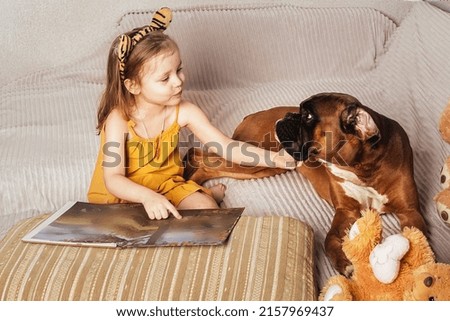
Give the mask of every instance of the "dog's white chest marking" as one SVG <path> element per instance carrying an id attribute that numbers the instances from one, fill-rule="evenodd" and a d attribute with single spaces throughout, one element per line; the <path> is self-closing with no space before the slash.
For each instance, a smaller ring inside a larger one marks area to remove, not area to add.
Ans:
<path id="1" fill-rule="evenodd" d="M 345 170 L 327 162 L 325 164 L 332 174 L 338 177 L 343 179 L 344 181 L 339 183 L 342 187 L 346 195 L 354 199 L 361 204 L 361 208 L 372 208 L 380 212 L 383 212 L 384 206 L 388 201 L 387 196 L 381 194 L 373 188 L 369 186 L 365 186 L 353 172 Z"/>

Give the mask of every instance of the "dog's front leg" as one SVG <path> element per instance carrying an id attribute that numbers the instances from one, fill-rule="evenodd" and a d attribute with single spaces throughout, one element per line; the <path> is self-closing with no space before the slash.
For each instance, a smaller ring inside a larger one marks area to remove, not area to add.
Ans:
<path id="1" fill-rule="evenodd" d="M 337 208 L 332 222 L 330 230 L 327 235 L 325 241 L 325 250 L 328 257 L 336 270 L 347 277 L 351 276 L 353 269 L 352 265 L 345 255 L 342 249 L 342 241 L 347 232 L 354 222 L 360 217 L 359 204 L 354 204 L 355 207 L 351 210 L 347 208 Z M 353 209 L 358 207 L 358 210 Z"/>
<path id="2" fill-rule="evenodd" d="M 400 210 L 396 212 L 396 214 L 399 220 L 402 231 L 405 227 L 415 227 L 420 230 L 425 234 L 427 233 L 427 230 L 425 222 L 423 217 L 418 210 L 414 209 L 407 209 L 403 210 Z"/>

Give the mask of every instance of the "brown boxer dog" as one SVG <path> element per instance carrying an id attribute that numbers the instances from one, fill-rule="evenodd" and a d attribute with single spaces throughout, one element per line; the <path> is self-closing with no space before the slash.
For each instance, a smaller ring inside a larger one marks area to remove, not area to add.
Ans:
<path id="1" fill-rule="evenodd" d="M 300 104 L 300 110 L 296 107 L 277 107 L 247 116 L 234 132 L 233 139 L 247 142 L 271 150 L 278 150 L 282 148 L 302 164 L 296 170 L 309 180 L 319 195 L 335 208 L 335 214 L 329 231 L 325 240 L 325 250 L 333 265 L 340 273 L 349 276 L 353 269 L 350 262 L 345 256 L 342 250 L 342 240 L 350 226 L 360 217 L 361 210 L 371 207 L 382 213 L 392 213 L 396 214 L 402 228 L 414 226 L 425 232 L 425 222 L 419 211 L 419 205 L 413 170 L 413 156 L 407 135 L 403 129 L 397 122 L 382 115 L 361 104 L 357 99 L 347 94 L 335 93 L 321 93 L 311 97 Z M 209 179 L 217 177 L 229 177 L 240 179 L 261 178 L 285 172 L 285 170 L 275 168 L 243 166 L 227 162 L 216 155 L 204 153 L 199 149 L 190 149 L 187 155 L 185 177 L 202 183 Z"/>

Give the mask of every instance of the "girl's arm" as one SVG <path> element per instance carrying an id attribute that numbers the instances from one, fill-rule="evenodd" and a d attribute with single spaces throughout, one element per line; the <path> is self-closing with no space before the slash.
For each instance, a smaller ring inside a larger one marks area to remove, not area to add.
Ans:
<path id="1" fill-rule="evenodd" d="M 103 156 L 104 166 L 103 168 L 105 185 L 109 192 L 118 198 L 131 202 L 142 203 L 150 219 L 158 219 L 167 218 L 170 212 L 177 218 L 181 218 L 181 216 L 173 205 L 163 196 L 146 187 L 132 181 L 125 176 L 125 152 L 126 136 L 128 132 L 127 123 L 118 111 L 114 110 L 108 117 L 105 123 L 105 144 L 103 147 Z"/>
<path id="2" fill-rule="evenodd" d="M 293 157 L 283 150 L 277 152 L 266 150 L 244 142 L 234 140 L 228 137 L 210 123 L 207 117 L 199 107 L 189 102 L 183 101 L 181 105 L 179 120 L 180 126 L 187 126 L 200 141 L 208 147 L 208 151 L 217 154 L 222 157 L 231 162 L 243 165 L 250 166 L 281 167 L 280 168 L 292 169 L 296 167 L 295 161 Z"/>

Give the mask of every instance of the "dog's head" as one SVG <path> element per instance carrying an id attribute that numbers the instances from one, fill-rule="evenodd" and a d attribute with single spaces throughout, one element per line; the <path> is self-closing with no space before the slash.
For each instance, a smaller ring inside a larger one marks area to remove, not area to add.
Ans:
<path id="1" fill-rule="evenodd" d="M 353 163 L 361 152 L 364 146 L 369 146 L 373 148 L 380 139 L 380 131 L 374 119 L 377 115 L 370 109 L 362 105 L 356 98 L 346 94 L 336 93 L 322 93 L 313 96 L 302 102 L 298 113 L 288 113 L 284 118 L 277 121 L 275 130 L 279 141 L 284 149 L 298 161 L 313 160 L 319 159 L 341 165 L 347 165 Z"/>

